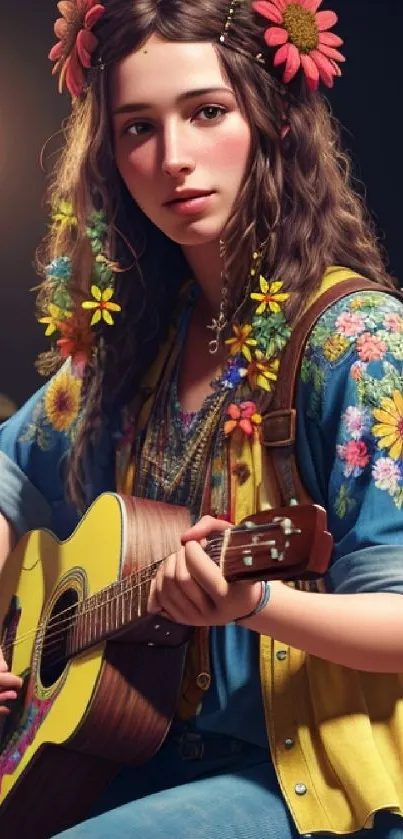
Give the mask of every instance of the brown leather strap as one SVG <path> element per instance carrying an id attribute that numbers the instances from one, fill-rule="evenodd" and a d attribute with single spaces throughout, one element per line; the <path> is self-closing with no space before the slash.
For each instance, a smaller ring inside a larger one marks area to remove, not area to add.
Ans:
<path id="1" fill-rule="evenodd" d="M 380 291 L 385 292 L 402 298 L 401 292 L 391 287 L 379 286 L 359 276 L 355 276 L 337 283 L 322 294 L 308 308 L 294 327 L 291 337 L 281 359 L 276 389 L 268 412 L 263 412 L 262 423 L 263 441 L 274 466 L 284 504 L 296 502 L 302 503 L 310 501 L 299 477 L 294 454 L 294 446 L 296 431 L 296 411 L 294 405 L 297 376 L 307 340 L 316 322 L 327 309 L 341 299 L 356 291 Z"/>

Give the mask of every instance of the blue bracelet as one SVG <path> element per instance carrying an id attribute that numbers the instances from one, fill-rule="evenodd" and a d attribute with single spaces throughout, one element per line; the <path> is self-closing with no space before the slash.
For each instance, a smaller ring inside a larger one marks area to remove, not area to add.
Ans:
<path id="1" fill-rule="evenodd" d="M 271 587 L 269 581 L 261 581 L 261 594 L 259 599 L 254 609 L 248 614 L 243 616 L 236 619 L 235 623 L 248 619 L 256 615 L 264 609 L 270 599 L 271 593 Z"/>

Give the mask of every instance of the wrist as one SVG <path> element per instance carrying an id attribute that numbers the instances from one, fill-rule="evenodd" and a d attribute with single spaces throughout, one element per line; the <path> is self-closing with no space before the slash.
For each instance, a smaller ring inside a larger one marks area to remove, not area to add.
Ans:
<path id="1" fill-rule="evenodd" d="M 254 608 L 248 613 L 237 618 L 236 617 L 235 623 L 238 624 L 253 617 L 263 610 L 269 602 L 271 593 L 271 587 L 269 581 L 260 581 L 261 589 L 260 595 Z"/>

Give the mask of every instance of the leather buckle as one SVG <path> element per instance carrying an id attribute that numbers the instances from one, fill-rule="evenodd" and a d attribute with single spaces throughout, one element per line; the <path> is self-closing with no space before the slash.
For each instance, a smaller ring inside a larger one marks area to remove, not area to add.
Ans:
<path id="1" fill-rule="evenodd" d="M 263 444 L 268 448 L 284 447 L 293 445 L 295 441 L 296 423 L 296 411 L 293 407 L 292 409 L 281 409 L 266 413 L 262 417 Z"/>

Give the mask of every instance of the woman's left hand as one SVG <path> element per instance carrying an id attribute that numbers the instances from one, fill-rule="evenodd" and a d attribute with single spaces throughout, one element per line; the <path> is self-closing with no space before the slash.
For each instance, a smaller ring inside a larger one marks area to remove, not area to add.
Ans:
<path id="1" fill-rule="evenodd" d="M 260 599 L 261 591 L 261 582 L 239 582 L 227 583 L 219 568 L 203 549 L 202 545 L 207 536 L 213 533 L 221 533 L 231 525 L 226 522 L 205 515 L 197 524 L 184 534 L 182 538 L 183 546 L 180 551 L 169 556 L 161 566 L 151 584 L 147 610 L 152 613 L 159 613 L 176 622 L 187 625 L 200 626 L 224 625 L 248 614 L 254 609 Z"/>

